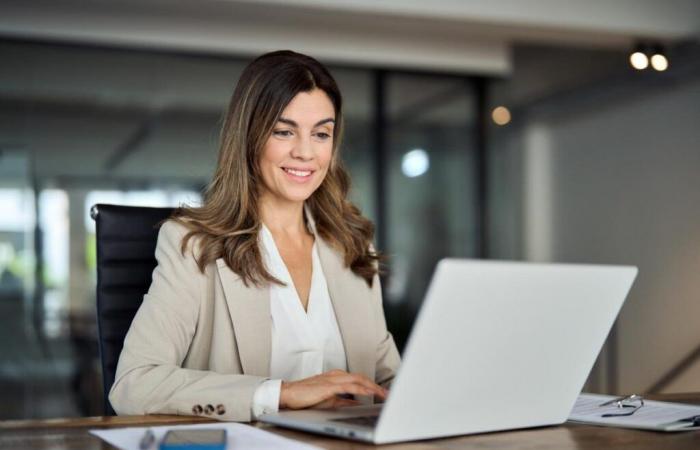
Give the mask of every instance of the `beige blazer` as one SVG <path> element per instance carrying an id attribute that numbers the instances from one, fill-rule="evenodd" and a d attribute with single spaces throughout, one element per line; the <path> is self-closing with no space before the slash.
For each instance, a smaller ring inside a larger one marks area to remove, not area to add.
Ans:
<path id="1" fill-rule="evenodd" d="M 109 400 L 118 415 L 156 413 L 206 416 L 221 420 L 250 421 L 253 395 L 258 385 L 269 377 L 271 346 L 271 318 L 268 287 L 246 287 L 240 278 L 220 259 L 206 267 L 204 275 L 199 271 L 191 251 L 181 254 L 181 240 L 187 230 L 181 225 L 169 220 L 160 229 L 156 250 L 157 265 L 152 276 L 152 283 L 132 323 L 124 342 Z M 386 387 L 395 375 L 400 359 L 392 337 L 386 328 L 378 276 L 371 287 L 344 265 L 342 256 L 318 236 L 312 220 L 309 225 L 315 235 L 321 262 L 344 345 L 349 371 L 363 374 Z M 367 404 L 372 399 L 360 399 Z"/>

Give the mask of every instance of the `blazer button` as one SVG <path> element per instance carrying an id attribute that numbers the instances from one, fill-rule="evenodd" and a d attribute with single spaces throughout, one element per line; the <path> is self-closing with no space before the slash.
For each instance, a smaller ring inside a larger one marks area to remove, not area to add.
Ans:
<path id="1" fill-rule="evenodd" d="M 204 410 L 205 414 L 210 415 L 214 412 L 214 408 L 211 404 L 207 404 Z"/>
<path id="2" fill-rule="evenodd" d="M 216 407 L 216 412 L 218 415 L 222 415 L 226 413 L 226 410 L 223 404 L 218 404 Z"/>
<path id="3" fill-rule="evenodd" d="M 203 410 L 202 406 L 198 404 L 196 405 L 194 405 L 192 409 L 193 414 L 198 415 L 202 414 Z"/>

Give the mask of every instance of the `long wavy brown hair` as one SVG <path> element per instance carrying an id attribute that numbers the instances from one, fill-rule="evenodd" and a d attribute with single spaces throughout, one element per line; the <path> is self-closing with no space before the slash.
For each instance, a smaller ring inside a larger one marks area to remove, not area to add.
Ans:
<path id="1" fill-rule="evenodd" d="M 246 286 L 273 283 L 284 284 L 269 273 L 264 264 L 258 241 L 261 224 L 259 212 L 259 200 L 263 187 L 259 163 L 263 149 L 283 110 L 298 93 L 321 89 L 327 94 L 334 106 L 336 123 L 333 141 L 332 159 L 326 176 L 321 185 L 305 202 L 315 222 L 317 233 L 343 255 L 345 265 L 371 285 L 380 257 L 371 247 L 375 226 L 346 198 L 350 187 L 350 179 L 339 158 L 339 148 L 343 130 L 342 98 L 336 82 L 324 66 L 309 56 L 286 50 L 264 54 L 253 61 L 244 69 L 232 96 L 222 127 L 218 163 L 212 180 L 207 189 L 201 207 L 177 207 L 171 219 L 185 226 L 188 230 L 182 241 L 181 250 L 184 256 L 189 240 L 196 237 L 197 246 L 196 259 L 200 270 L 221 257 L 231 270 L 240 276 Z"/>

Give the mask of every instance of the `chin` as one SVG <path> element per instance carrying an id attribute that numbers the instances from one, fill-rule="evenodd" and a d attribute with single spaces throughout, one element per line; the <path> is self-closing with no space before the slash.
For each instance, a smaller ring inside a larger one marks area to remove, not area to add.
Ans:
<path id="1" fill-rule="evenodd" d="M 298 203 L 306 201 L 313 193 L 315 191 L 293 192 L 286 192 L 281 196 L 284 200 L 289 202 Z"/>

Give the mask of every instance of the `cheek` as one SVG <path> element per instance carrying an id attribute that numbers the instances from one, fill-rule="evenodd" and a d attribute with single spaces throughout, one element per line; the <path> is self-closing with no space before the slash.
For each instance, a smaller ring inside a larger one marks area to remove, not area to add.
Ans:
<path id="1" fill-rule="evenodd" d="M 287 148 L 287 143 L 283 142 L 277 141 L 270 139 L 266 144 L 263 150 L 262 156 L 262 160 L 265 164 L 270 165 L 278 165 L 282 162 L 284 158 L 289 152 Z"/>
<path id="2" fill-rule="evenodd" d="M 263 150 L 259 162 L 260 172 L 263 185 L 270 190 L 275 183 L 275 172 L 280 160 L 280 156 L 282 153 L 279 143 L 280 142 L 268 141 Z"/>
<path id="3" fill-rule="evenodd" d="M 324 169 L 328 168 L 332 159 L 333 154 L 333 150 L 332 145 L 328 145 L 323 147 L 318 153 L 317 155 L 319 166 Z"/>

